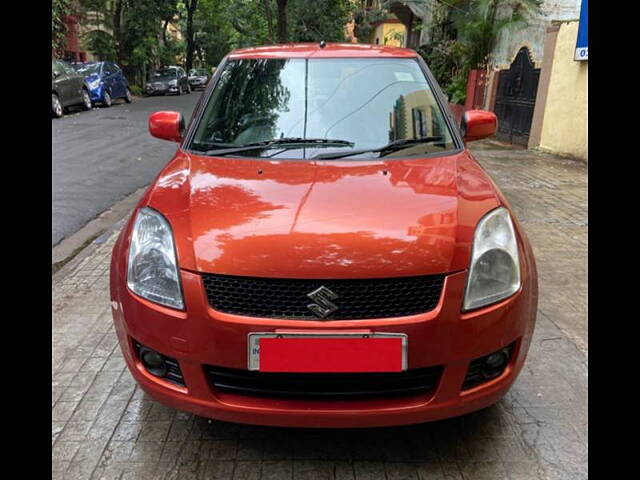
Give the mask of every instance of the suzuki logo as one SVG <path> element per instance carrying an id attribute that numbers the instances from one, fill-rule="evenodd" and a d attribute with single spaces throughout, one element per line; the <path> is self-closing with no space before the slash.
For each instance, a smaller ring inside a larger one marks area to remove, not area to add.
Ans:
<path id="1" fill-rule="evenodd" d="M 315 302 L 306 306 L 319 318 L 323 318 L 340 308 L 330 301 L 338 298 L 338 295 L 327 288 L 322 286 L 306 295 Z"/>

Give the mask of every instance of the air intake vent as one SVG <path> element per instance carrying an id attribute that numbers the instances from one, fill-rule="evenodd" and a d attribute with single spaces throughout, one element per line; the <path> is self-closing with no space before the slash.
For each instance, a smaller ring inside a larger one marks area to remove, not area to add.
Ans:
<path id="1" fill-rule="evenodd" d="M 415 395 L 427 393 L 436 387 L 443 369 L 441 366 L 408 370 L 403 372 L 391 373 L 278 373 L 251 371 L 212 366 L 204 366 L 214 388 L 219 391 L 229 392 L 243 395 L 316 399 L 348 399 Z"/>

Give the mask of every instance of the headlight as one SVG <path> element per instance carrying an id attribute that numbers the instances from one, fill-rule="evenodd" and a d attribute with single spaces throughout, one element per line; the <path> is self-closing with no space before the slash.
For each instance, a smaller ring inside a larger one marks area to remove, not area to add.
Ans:
<path id="1" fill-rule="evenodd" d="M 99 87 L 101 83 L 100 79 L 96 79 L 88 83 L 88 87 L 91 89 L 94 89 Z"/>
<path id="2" fill-rule="evenodd" d="M 130 290 L 142 297 L 154 302 L 177 309 L 183 309 L 184 305 L 176 256 L 173 236 L 170 225 L 161 214 L 151 208 L 142 208 L 137 214 L 132 231 L 128 260 L 127 283 Z"/>
<path id="3" fill-rule="evenodd" d="M 168 84 L 171 86 L 176 86 L 177 84 L 177 79 L 172 79 L 174 80 L 170 80 Z"/>
<path id="4" fill-rule="evenodd" d="M 509 212 L 502 206 L 486 214 L 479 222 L 476 228 L 474 236 L 471 259 L 463 305 L 463 310 L 470 310 L 496 302 L 512 295 L 520 288 L 520 273 L 518 249 L 515 232 Z"/>

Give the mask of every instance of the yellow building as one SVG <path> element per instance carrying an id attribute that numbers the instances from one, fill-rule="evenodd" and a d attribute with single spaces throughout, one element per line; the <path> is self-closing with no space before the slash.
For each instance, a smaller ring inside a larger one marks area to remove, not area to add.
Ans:
<path id="1" fill-rule="evenodd" d="M 587 93 L 588 73 L 588 61 L 575 61 L 574 57 L 579 21 L 558 22 L 548 30 L 545 40 L 544 58 L 539 81 L 534 114 L 532 123 L 529 147 L 584 159 L 587 160 L 587 121 L 588 99 Z"/>
<path id="2" fill-rule="evenodd" d="M 437 120 L 437 115 L 435 112 L 438 108 L 434 101 L 433 96 L 424 90 L 418 90 L 408 94 L 400 96 L 395 105 L 393 112 L 390 112 L 390 132 L 389 141 L 402 139 L 441 135 L 441 126 Z"/>
<path id="3" fill-rule="evenodd" d="M 398 19 L 389 19 L 376 23 L 369 39 L 369 43 L 374 44 L 402 47 L 406 45 L 407 29 Z"/>

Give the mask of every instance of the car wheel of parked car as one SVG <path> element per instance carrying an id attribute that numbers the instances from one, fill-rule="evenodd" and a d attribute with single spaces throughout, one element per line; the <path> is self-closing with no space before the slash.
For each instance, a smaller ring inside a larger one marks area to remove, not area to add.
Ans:
<path id="1" fill-rule="evenodd" d="M 63 116 L 64 112 L 63 113 L 63 108 L 57 95 L 56 94 L 52 94 L 52 114 L 55 118 L 59 118 Z"/>
<path id="2" fill-rule="evenodd" d="M 126 88 L 125 101 L 127 103 L 132 103 L 132 96 L 130 91 L 129 88 Z"/>
<path id="3" fill-rule="evenodd" d="M 104 106 L 109 107 L 112 105 L 112 99 L 109 93 L 110 92 L 105 91 L 104 94 L 103 98 L 103 102 Z"/>
<path id="4" fill-rule="evenodd" d="M 82 91 L 82 96 L 83 104 L 82 106 L 84 110 L 89 110 L 92 108 L 92 104 L 90 96 L 87 90 L 83 88 Z"/>

